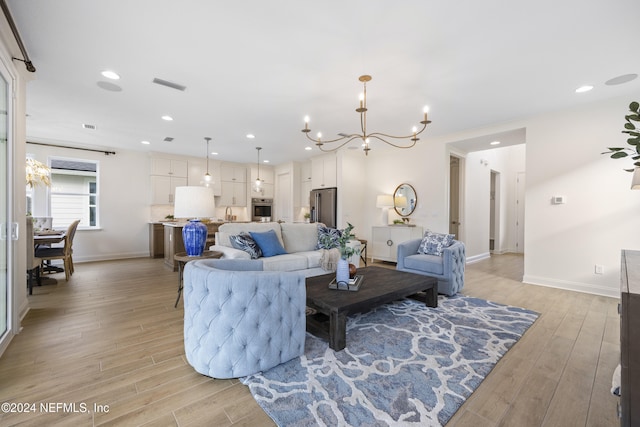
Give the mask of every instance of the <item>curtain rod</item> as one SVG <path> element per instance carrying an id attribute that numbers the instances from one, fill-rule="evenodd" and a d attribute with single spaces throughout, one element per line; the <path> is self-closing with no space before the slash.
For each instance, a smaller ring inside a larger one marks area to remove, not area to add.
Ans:
<path id="1" fill-rule="evenodd" d="M 23 56 L 23 59 L 13 57 L 12 59 L 20 61 L 25 64 L 26 68 L 29 72 L 35 72 L 36 69 L 30 59 L 21 38 L 12 16 L 8 7 L 5 0 L 0 0 L 0 7 L 2 8 L 3 12 L 16 41 L 19 48 Z"/>
<path id="2" fill-rule="evenodd" d="M 110 155 L 114 155 L 117 153 L 114 151 L 110 151 L 95 149 L 84 148 L 78 147 L 59 145 L 55 144 L 43 143 L 28 141 L 25 143 L 36 145 L 53 147 L 62 148 L 72 149 L 86 151 L 97 152 L 102 153 L 107 156 Z"/>

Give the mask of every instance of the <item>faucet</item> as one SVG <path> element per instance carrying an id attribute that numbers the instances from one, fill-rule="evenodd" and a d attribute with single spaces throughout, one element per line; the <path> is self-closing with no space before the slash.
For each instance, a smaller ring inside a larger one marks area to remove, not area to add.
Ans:
<path id="1" fill-rule="evenodd" d="M 232 210 L 231 206 L 227 206 L 225 210 L 225 220 L 227 220 L 231 221 L 232 219 Z"/>

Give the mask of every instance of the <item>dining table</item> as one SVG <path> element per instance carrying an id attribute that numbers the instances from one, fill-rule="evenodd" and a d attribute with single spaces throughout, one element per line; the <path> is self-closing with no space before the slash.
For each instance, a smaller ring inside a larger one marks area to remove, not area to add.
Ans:
<path id="1" fill-rule="evenodd" d="M 34 240 L 34 244 L 35 248 L 34 249 L 41 245 L 48 245 L 62 242 L 64 239 L 66 233 L 63 231 L 52 230 L 50 231 L 35 231 L 33 236 Z"/>

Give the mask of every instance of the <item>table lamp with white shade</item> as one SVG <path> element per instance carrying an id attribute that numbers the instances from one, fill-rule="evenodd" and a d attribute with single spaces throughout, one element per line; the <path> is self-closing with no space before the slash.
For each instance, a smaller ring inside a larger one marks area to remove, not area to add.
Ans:
<path id="1" fill-rule="evenodd" d="M 392 195 L 382 194 L 384 195 L 378 195 L 376 201 L 376 207 L 382 208 L 382 221 L 384 225 L 388 225 L 388 212 L 390 208 L 394 206 L 394 201 Z"/>
<path id="2" fill-rule="evenodd" d="M 196 186 L 184 186 L 175 188 L 174 218 L 189 218 L 189 223 L 183 227 L 183 242 L 188 256 L 201 256 L 204 250 L 208 233 L 208 229 L 206 225 L 200 222 L 200 218 L 210 218 L 215 216 L 215 210 L 214 191 L 212 187 Z"/>

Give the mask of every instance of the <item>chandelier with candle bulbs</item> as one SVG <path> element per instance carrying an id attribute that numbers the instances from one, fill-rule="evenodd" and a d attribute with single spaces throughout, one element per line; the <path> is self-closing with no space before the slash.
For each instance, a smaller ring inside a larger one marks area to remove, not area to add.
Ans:
<path id="1" fill-rule="evenodd" d="M 362 146 L 366 156 L 371 149 L 370 146 L 371 139 L 375 139 L 397 148 L 410 148 L 414 146 L 420 138 L 416 137 L 421 134 L 431 122 L 428 118 L 428 107 L 424 107 L 424 118 L 419 123 L 423 126 L 419 131 L 417 127 L 413 128 L 411 134 L 404 136 L 397 136 L 386 134 L 379 132 L 367 133 L 367 101 L 366 84 L 373 78 L 369 75 L 363 75 L 358 78 L 363 84 L 363 91 L 360 95 L 359 107 L 354 110 L 360 114 L 361 134 L 346 134 L 340 133 L 338 138 L 330 140 L 322 140 L 322 136 L 319 132 L 316 139 L 310 136 L 309 117 L 305 116 L 305 128 L 301 130 L 309 140 L 313 141 L 320 150 L 326 152 L 337 150 L 355 139 L 362 139 Z M 325 147 L 326 144 L 331 144 L 336 143 L 338 144 L 332 148 Z M 386 139 L 399 140 L 396 142 L 392 142 Z"/>

